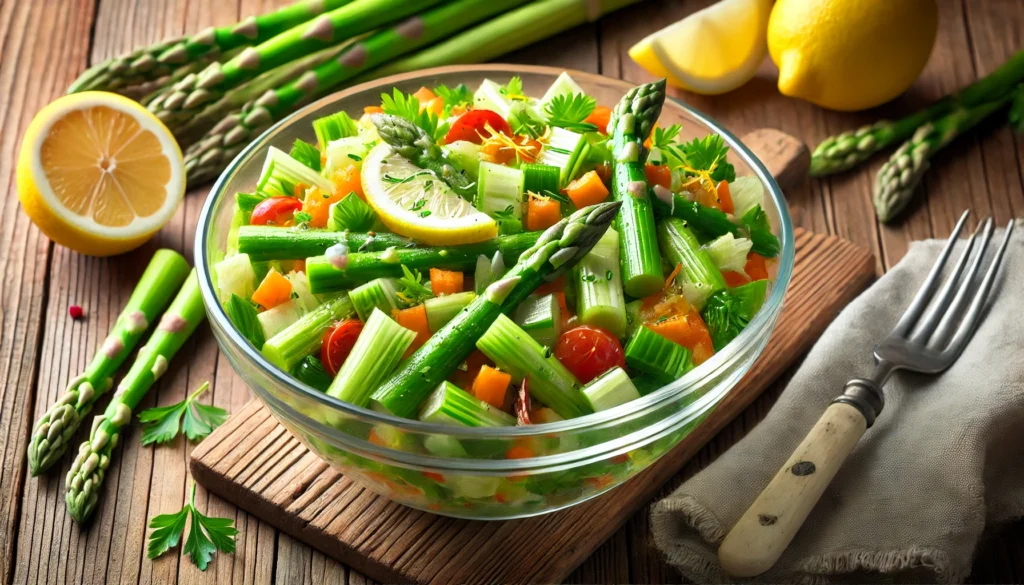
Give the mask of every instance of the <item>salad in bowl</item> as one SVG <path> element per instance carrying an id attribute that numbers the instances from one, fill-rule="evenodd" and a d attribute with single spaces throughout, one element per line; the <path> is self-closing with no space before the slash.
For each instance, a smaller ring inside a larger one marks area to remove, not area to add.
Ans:
<path id="1" fill-rule="evenodd" d="M 401 502 L 447 514 L 483 518 L 531 515 L 579 502 L 626 480 L 678 442 L 712 408 L 761 350 L 779 309 L 780 241 L 773 226 L 781 199 L 767 196 L 766 173 L 737 173 L 726 137 L 714 132 L 685 139 L 684 125 L 661 120 L 666 97 L 664 80 L 627 88 L 615 104 L 588 93 L 578 76 L 563 72 L 534 94 L 519 75 L 486 76 L 478 84 L 433 82 L 414 89 L 375 86 L 377 98 L 358 110 L 330 107 L 301 117 L 306 139 L 257 143 L 239 157 L 259 172 L 244 191 L 229 193 L 221 179 L 200 222 L 210 223 L 215 198 L 219 216 L 232 218 L 220 242 L 206 226 L 198 235 L 206 298 L 219 341 L 233 364 L 284 424 L 334 466 Z"/>

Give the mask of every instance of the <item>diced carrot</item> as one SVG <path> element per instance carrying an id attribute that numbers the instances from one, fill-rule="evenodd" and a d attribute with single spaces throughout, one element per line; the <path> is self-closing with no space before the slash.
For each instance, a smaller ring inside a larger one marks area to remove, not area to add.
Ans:
<path id="1" fill-rule="evenodd" d="M 343 196 L 355 191 L 356 195 L 365 201 L 365 196 L 362 188 L 360 170 L 354 163 L 339 170 L 335 171 L 330 178 L 334 186 L 334 193 Z"/>
<path id="2" fill-rule="evenodd" d="M 728 181 L 721 181 L 716 188 L 719 202 L 721 210 L 726 213 L 734 213 L 734 204 L 731 195 L 730 187 Z"/>
<path id="3" fill-rule="evenodd" d="M 424 104 L 420 106 L 422 110 L 429 111 L 439 116 L 443 113 L 444 109 L 444 102 L 443 98 L 439 97 L 435 97 Z"/>
<path id="4" fill-rule="evenodd" d="M 674 293 L 670 293 L 663 291 L 644 298 L 641 305 L 640 317 L 643 322 L 652 322 L 661 319 L 662 317 L 669 318 L 687 314 L 690 310 L 690 305 L 682 294 Z"/>
<path id="5" fill-rule="evenodd" d="M 436 472 L 424 471 L 421 474 L 425 477 L 439 483 L 444 483 L 445 481 L 444 475 Z"/>
<path id="6" fill-rule="evenodd" d="M 609 191 L 600 178 L 596 171 L 590 171 L 571 182 L 564 190 L 566 194 L 573 202 L 577 208 L 581 208 L 603 202 L 609 196 Z"/>
<path id="7" fill-rule="evenodd" d="M 659 127 L 656 121 L 651 127 L 651 131 L 649 135 L 643 143 L 645 148 L 650 149 L 653 145 L 653 138 L 655 130 Z"/>
<path id="8" fill-rule="evenodd" d="M 507 459 L 519 459 L 530 458 L 534 456 L 534 453 L 532 449 L 523 445 L 515 445 L 507 450 L 505 455 Z"/>
<path id="9" fill-rule="evenodd" d="M 721 271 L 726 284 L 729 288 L 740 286 L 751 281 L 742 273 L 735 271 L 727 270 L 729 271 Z"/>
<path id="10" fill-rule="evenodd" d="M 311 216 L 309 223 L 309 227 L 322 228 L 326 227 L 329 217 L 329 208 L 331 204 L 338 201 L 346 195 L 338 191 L 327 194 L 323 193 L 318 189 L 314 189 L 307 192 L 304 202 L 302 210 Z"/>
<path id="11" fill-rule="evenodd" d="M 431 334 L 429 329 L 425 306 L 421 304 L 410 308 L 400 310 L 396 309 L 392 311 L 392 316 L 399 325 L 416 333 L 416 336 L 406 353 L 406 357 L 410 355 L 427 341 Z"/>
<path id="12" fill-rule="evenodd" d="M 484 365 L 493 365 L 493 362 L 484 354 L 479 350 L 474 350 L 465 360 L 466 369 L 456 369 L 449 378 L 451 382 L 464 389 L 471 389 L 473 382 L 477 375 Z"/>
<path id="13" fill-rule="evenodd" d="M 542 283 L 535 291 L 535 294 L 541 297 L 550 294 L 564 291 L 566 286 L 566 281 L 564 275 L 562 275 L 551 281 Z"/>
<path id="14" fill-rule="evenodd" d="M 704 184 L 700 184 L 695 187 L 697 191 L 693 191 L 695 200 L 701 205 L 717 209 L 721 209 L 721 202 L 716 193 L 705 188 Z"/>
<path id="15" fill-rule="evenodd" d="M 613 477 L 609 472 L 598 476 L 584 478 L 584 483 L 595 489 L 602 489 L 613 483 Z"/>
<path id="16" fill-rule="evenodd" d="M 367 440 L 371 443 L 379 446 L 388 447 L 390 446 L 387 441 L 382 438 L 376 431 L 375 429 L 371 429 L 368 434 Z"/>
<path id="17" fill-rule="evenodd" d="M 252 301 L 267 309 L 272 308 L 289 300 L 292 292 L 292 286 L 290 281 L 275 270 L 271 268 L 259 286 L 252 295 Z"/>
<path id="18" fill-rule="evenodd" d="M 609 184 L 611 177 L 611 169 L 610 165 L 603 163 L 596 165 L 594 169 L 605 185 Z"/>
<path id="19" fill-rule="evenodd" d="M 586 123 L 590 123 L 596 125 L 600 133 L 604 134 L 608 134 L 607 127 L 610 121 L 611 112 L 612 112 L 611 108 L 604 106 L 597 106 L 589 116 L 583 121 Z"/>
<path id="20" fill-rule="evenodd" d="M 421 108 L 428 102 L 436 97 L 437 97 L 435 93 L 427 87 L 423 86 L 412 95 L 420 102 Z"/>
<path id="21" fill-rule="evenodd" d="M 463 291 L 464 277 L 464 273 L 457 271 L 452 271 L 434 268 L 430 268 L 429 272 L 432 291 L 435 295 L 459 293 Z"/>
<path id="22" fill-rule="evenodd" d="M 654 165 L 646 164 L 645 169 L 646 179 L 649 186 L 659 185 L 667 189 L 671 189 L 671 171 L 667 165 Z"/>
<path id="23" fill-rule="evenodd" d="M 744 272 L 749 276 L 750 280 L 758 280 L 767 279 L 769 276 L 767 268 L 766 259 L 762 256 L 754 252 L 750 252 L 747 257 L 747 261 L 744 268 Z"/>
<path id="24" fill-rule="evenodd" d="M 475 397 L 499 409 L 503 408 L 505 403 L 507 390 L 511 382 L 511 375 L 486 365 L 482 366 L 473 383 L 472 392 Z"/>
<path id="25" fill-rule="evenodd" d="M 543 198 L 531 197 L 528 203 L 527 209 L 526 224 L 527 229 L 532 231 L 545 229 L 557 223 L 561 220 L 561 211 L 559 202 L 555 200 Z"/>
<path id="26" fill-rule="evenodd" d="M 364 114 L 376 114 L 384 112 L 383 108 L 379 106 L 364 106 Z"/>
<path id="27" fill-rule="evenodd" d="M 694 364 L 698 365 L 710 357 L 714 352 L 712 341 L 708 329 L 697 311 L 692 309 L 686 315 L 673 317 L 646 324 L 649 329 L 676 343 L 685 347 L 691 351 Z"/>

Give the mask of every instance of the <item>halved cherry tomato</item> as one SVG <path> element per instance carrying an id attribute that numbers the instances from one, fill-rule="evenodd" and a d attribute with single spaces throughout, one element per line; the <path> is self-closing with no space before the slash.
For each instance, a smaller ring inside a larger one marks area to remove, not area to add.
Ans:
<path id="1" fill-rule="evenodd" d="M 616 366 L 625 368 L 624 351 L 616 336 L 600 328 L 584 325 L 569 330 L 562 334 L 555 346 L 554 356 L 581 382 L 585 384 Z"/>
<path id="2" fill-rule="evenodd" d="M 448 144 L 456 141 L 463 140 L 478 144 L 482 144 L 483 138 L 492 134 L 485 128 L 489 125 L 495 132 L 508 135 L 513 133 L 507 121 L 495 112 L 483 109 L 476 109 L 468 112 L 457 118 L 444 138 L 444 143 Z"/>
<path id="3" fill-rule="evenodd" d="M 321 360 L 325 369 L 332 377 L 336 376 L 342 365 L 350 353 L 355 342 L 363 328 L 363 322 L 357 319 L 350 318 L 341 321 L 324 332 L 321 350 Z"/>
<path id="4" fill-rule="evenodd" d="M 255 206 L 251 214 L 249 222 L 252 225 L 282 225 L 291 220 L 293 215 L 302 208 L 302 201 L 293 197 L 272 197 L 263 200 Z"/>

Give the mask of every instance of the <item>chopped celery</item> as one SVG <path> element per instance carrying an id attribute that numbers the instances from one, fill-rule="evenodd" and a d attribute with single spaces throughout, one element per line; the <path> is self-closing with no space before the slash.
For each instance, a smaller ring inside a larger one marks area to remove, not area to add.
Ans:
<path id="1" fill-rule="evenodd" d="M 762 280 L 753 281 L 732 289 L 730 291 L 733 296 L 739 299 L 740 302 L 738 310 L 748 321 L 753 319 L 754 315 L 759 311 L 767 296 L 769 283 L 767 279 L 760 279 Z"/>
<path id="2" fill-rule="evenodd" d="M 237 254 L 221 261 L 214 266 L 214 271 L 216 275 L 216 284 L 219 296 L 222 301 L 230 299 L 231 295 L 235 294 L 245 299 L 249 299 L 255 290 L 257 275 L 247 254 Z"/>
<path id="3" fill-rule="evenodd" d="M 610 409 L 641 397 L 640 394 L 624 370 L 620 367 L 616 366 L 589 383 L 582 391 L 594 411 L 598 412 Z"/>
<path id="4" fill-rule="evenodd" d="M 325 152 L 331 142 L 344 138 L 356 136 L 360 133 L 356 123 L 345 111 L 340 111 L 331 115 L 314 120 L 312 124 L 321 151 Z"/>
<path id="5" fill-rule="evenodd" d="M 312 311 L 321 305 L 321 299 L 311 293 L 307 277 L 304 272 L 290 272 L 286 276 L 292 286 L 292 291 L 291 298 L 295 300 L 300 310 L 304 313 Z"/>
<path id="6" fill-rule="evenodd" d="M 300 185 L 307 187 L 316 187 L 325 193 L 333 192 L 333 184 L 329 181 L 275 147 L 270 147 L 257 186 L 257 193 L 269 197 L 294 197 L 296 193 L 296 187 Z"/>
<path id="7" fill-rule="evenodd" d="M 668 218 L 658 223 L 657 227 L 658 239 L 662 253 L 671 266 L 682 266 L 676 280 L 682 285 L 687 301 L 698 309 L 702 308 L 711 295 L 726 288 L 725 282 L 720 272 L 706 250 L 702 249 L 696 235 L 689 229 L 684 221 L 676 218 Z"/>
<path id="8" fill-rule="evenodd" d="M 230 298 L 223 305 L 229 319 L 239 332 L 258 350 L 262 348 L 266 340 L 263 328 L 258 318 L 257 308 L 247 299 L 243 298 L 236 294 L 231 294 Z"/>
<path id="9" fill-rule="evenodd" d="M 577 162 L 587 143 L 586 139 L 580 134 L 561 128 L 551 128 L 549 141 L 544 147 L 537 159 L 538 163 L 559 167 L 559 187 L 563 187 L 568 184 L 577 166 Z"/>
<path id="10" fill-rule="evenodd" d="M 372 393 L 383 378 L 392 372 L 415 338 L 415 333 L 399 325 L 379 309 L 374 308 L 350 353 L 327 391 L 329 395 L 357 406 L 366 406 Z"/>
<path id="11" fill-rule="evenodd" d="M 503 478 L 496 476 L 473 476 L 453 474 L 446 475 L 447 482 L 446 483 L 452 490 L 455 496 L 464 498 L 473 499 L 491 498 L 497 492 Z"/>
<path id="12" fill-rule="evenodd" d="M 361 137 L 351 136 L 331 141 L 328 145 L 326 151 L 326 163 L 322 175 L 328 177 L 351 166 L 361 169 L 362 161 L 368 151 L 366 144 Z"/>
<path id="13" fill-rule="evenodd" d="M 289 156 L 315 171 L 320 172 L 321 168 L 320 151 L 314 146 L 300 139 L 296 139 L 290 152 Z"/>
<path id="14" fill-rule="evenodd" d="M 452 458 L 461 458 L 468 457 L 468 453 L 458 439 L 449 435 L 429 435 L 423 439 L 424 448 L 432 454 L 439 457 Z"/>
<path id="15" fill-rule="evenodd" d="M 689 350 L 665 338 L 644 326 L 638 326 L 625 348 L 625 358 L 627 363 L 631 368 L 650 375 L 660 382 L 669 383 L 679 378 L 693 367 Z"/>
<path id="16" fill-rule="evenodd" d="M 540 100 L 541 107 L 546 106 L 553 99 L 557 96 L 566 95 L 581 94 L 586 95 L 586 93 L 572 78 L 569 74 L 563 71 L 556 79 L 548 89 Z"/>
<path id="17" fill-rule="evenodd" d="M 620 270 L 619 235 L 615 229 L 609 228 L 594 247 L 579 263 L 574 272 L 578 290 L 577 301 L 577 313 L 582 323 L 604 329 L 621 339 L 625 337 L 627 326 L 624 295 Z"/>
<path id="18" fill-rule="evenodd" d="M 474 289 L 477 294 L 481 294 L 490 284 L 504 276 L 506 269 L 503 257 L 500 251 L 496 251 L 490 260 L 484 255 L 478 255 L 474 276 Z"/>
<path id="19" fill-rule="evenodd" d="M 322 392 L 326 391 L 330 385 L 332 379 L 320 360 L 313 356 L 306 356 L 291 370 L 291 374 L 298 380 Z"/>
<path id="20" fill-rule="evenodd" d="M 477 427 L 513 426 L 517 423 L 514 417 L 476 398 L 448 381 L 444 381 L 424 402 L 420 409 L 419 420 L 443 424 Z"/>
<path id="21" fill-rule="evenodd" d="M 476 294 L 470 291 L 429 298 L 424 301 L 424 306 L 430 331 L 436 331 L 453 318 L 460 311 L 464 308 L 476 298 Z"/>
<path id="22" fill-rule="evenodd" d="M 463 140 L 455 141 L 442 147 L 442 149 L 449 157 L 455 161 L 456 165 L 466 171 L 466 174 L 473 180 L 477 180 L 479 175 L 479 168 L 481 163 L 479 153 L 481 148 L 477 144 Z"/>
<path id="23" fill-rule="evenodd" d="M 631 337 L 638 326 L 642 324 L 641 322 L 640 313 L 643 303 L 643 299 L 637 299 L 626 304 L 625 309 L 627 320 L 627 325 L 626 336 Z"/>
<path id="24" fill-rule="evenodd" d="M 393 278 L 376 278 L 350 291 L 349 295 L 356 312 L 361 320 L 366 321 L 375 309 L 380 309 L 387 315 L 399 307 L 398 286 L 398 280 Z"/>
<path id="25" fill-rule="evenodd" d="M 513 376 L 513 381 L 520 382 L 525 378 L 529 378 L 529 392 L 566 419 L 589 414 L 592 410 L 580 390 L 579 382 L 556 358 L 505 315 L 500 315 L 476 343 L 477 347 L 500 367 Z"/>
<path id="26" fill-rule="evenodd" d="M 557 299 L 553 293 L 539 298 L 534 296 L 525 301 L 516 309 L 514 321 L 527 333 L 542 346 L 553 347 L 561 334 L 561 310 Z"/>
<path id="27" fill-rule="evenodd" d="M 524 173 L 518 169 L 482 161 L 479 166 L 479 173 L 476 196 L 474 206 L 497 220 L 500 233 L 504 234 L 522 232 L 522 222 L 524 187 Z"/>
<path id="28" fill-rule="evenodd" d="M 539 194 L 543 194 L 547 192 L 555 193 L 559 193 L 560 185 L 560 169 L 555 166 L 545 164 L 525 163 L 519 166 L 524 175 L 524 190 Z"/>
<path id="29" fill-rule="evenodd" d="M 751 240 L 744 238 L 737 238 L 731 233 L 727 233 L 706 244 L 704 248 L 708 253 L 716 266 L 721 271 L 733 271 L 745 274 L 744 269 L 752 244 Z"/>
<path id="30" fill-rule="evenodd" d="M 296 321 L 301 317 L 301 311 L 294 300 L 290 300 L 258 314 L 258 318 L 264 330 L 265 338 L 270 339 Z"/>
<path id="31" fill-rule="evenodd" d="M 734 209 L 733 214 L 737 217 L 743 217 L 747 212 L 755 207 L 763 204 L 764 196 L 764 188 L 760 180 L 755 176 L 745 176 L 737 178 L 734 182 L 729 184 L 729 190 L 733 203 Z"/>
<path id="32" fill-rule="evenodd" d="M 248 224 L 248 219 L 255 207 L 266 198 L 258 193 L 248 193 L 240 192 L 236 194 L 236 203 L 239 209 L 245 213 L 246 220 L 246 224 Z"/>
<path id="33" fill-rule="evenodd" d="M 372 229 L 377 218 L 376 214 L 373 209 L 353 192 L 351 192 L 338 201 L 330 205 L 328 218 L 327 229 L 334 231 L 342 231 L 365 232 Z"/>
<path id="34" fill-rule="evenodd" d="M 318 306 L 268 339 L 262 347 L 263 356 L 285 371 L 289 371 L 306 356 L 320 350 L 324 331 L 333 323 L 350 315 L 353 311 L 353 305 L 348 296 L 343 294 Z"/>
<path id="35" fill-rule="evenodd" d="M 502 86 L 495 82 L 489 79 L 484 79 L 474 96 L 473 108 L 490 110 L 496 112 L 504 118 L 508 118 L 512 108 L 512 101 L 502 93 Z"/>

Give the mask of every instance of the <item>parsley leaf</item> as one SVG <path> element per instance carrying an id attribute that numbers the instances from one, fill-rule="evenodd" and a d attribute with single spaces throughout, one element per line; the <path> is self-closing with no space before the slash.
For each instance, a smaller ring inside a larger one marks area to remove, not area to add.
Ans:
<path id="1" fill-rule="evenodd" d="M 465 84 L 459 84 L 452 89 L 443 84 L 434 88 L 434 92 L 437 96 L 441 97 L 444 103 L 444 113 L 445 117 L 451 116 L 453 108 L 458 106 L 471 104 L 473 100 L 473 94 Z"/>
<path id="2" fill-rule="evenodd" d="M 417 270 L 410 270 L 405 264 L 401 265 L 403 276 L 398 279 L 398 283 L 404 288 L 398 293 L 399 298 L 409 306 L 418 304 L 434 296 L 431 290 L 422 284 L 422 274 Z"/>
<path id="3" fill-rule="evenodd" d="M 411 94 L 406 94 L 395 88 L 391 96 L 385 93 L 381 95 L 383 113 L 394 115 L 405 119 L 417 125 L 437 141 L 446 134 L 448 129 L 448 123 L 441 123 L 437 115 L 426 109 L 420 110 L 419 100 Z"/>
<path id="4" fill-rule="evenodd" d="M 307 212 L 303 211 L 298 211 L 293 216 L 293 220 L 296 225 L 307 224 L 313 220 L 312 215 Z"/>
<path id="5" fill-rule="evenodd" d="M 681 124 L 674 124 L 665 128 L 655 127 L 652 138 L 652 146 L 656 148 L 663 149 L 669 148 L 675 144 L 674 141 L 681 131 Z"/>
<path id="6" fill-rule="evenodd" d="M 524 91 L 522 81 L 520 77 L 514 75 L 507 84 L 500 89 L 500 93 L 511 99 L 525 99 Z"/>
<path id="7" fill-rule="evenodd" d="M 735 181 L 735 170 L 732 164 L 727 162 L 726 157 L 729 148 L 720 135 L 710 134 L 702 139 L 696 137 L 693 141 L 668 148 L 693 169 L 710 171 L 711 179 L 716 182 L 724 180 L 730 182 Z"/>
<path id="8" fill-rule="evenodd" d="M 702 316 L 708 328 L 715 350 L 719 350 L 738 335 L 745 328 L 749 321 L 744 313 L 741 299 L 726 291 L 720 291 L 710 296 L 702 312 Z"/>
<path id="9" fill-rule="evenodd" d="M 149 526 L 152 530 L 147 547 L 147 558 L 152 559 L 157 558 L 171 548 L 179 544 L 190 512 L 192 520 L 188 537 L 181 551 L 188 554 L 193 563 L 202 571 L 206 570 L 215 552 L 233 553 L 235 549 L 235 537 L 239 532 L 233 525 L 233 519 L 210 517 L 199 512 L 195 506 L 195 483 L 193 482 L 189 500 L 178 513 L 159 515 L 150 520 Z"/>
<path id="10" fill-rule="evenodd" d="M 141 441 L 143 445 L 169 442 L 179 434 L 181 428 L 191 441 L 201 440 L 227 419 L 227 412 L 223 409 L 197 402 L 198 397 L 210 388 L 209 382 L 204 382 L 199 388 L 183 401 L 170 406 L 150 408 L 140 413 L 137 418 L 144 423 L 154 423 L 144 426 Z"/>
<path id="11" fill-rule="evenodd" d="M 759 204 L 744 213 L 740 223 L 747 229 L 749 237 L 753 244 L 751 250 L 759 255 L 769 258 L 777 256 L 780 251 L 779 241 L 772 231 L 767 215 Z"/>
<path id="12" fill-rule="evenodd" d="M 551 126 L 560 127 L 580 133 L 597 131 L 597 125 L 583 122 L 594 110 L 596 106 L 596 100 L 588 95 L 576 93 L 578 94 L 556 96 L 544 107 Z"/>
<path id="13" fill-rule="evenodd" d="M 536 119 L 530 115 L 525 108 L 517 112 L 514 112 L 509 115 L 508 120 L 510 127 L 515 134 L 526 135 L 532 138 L 536 139 L 542 136 L 545 132 L 546 126 L 542 121 Z"/>

